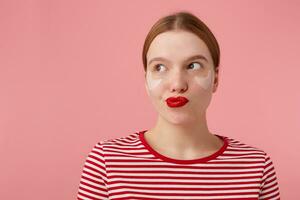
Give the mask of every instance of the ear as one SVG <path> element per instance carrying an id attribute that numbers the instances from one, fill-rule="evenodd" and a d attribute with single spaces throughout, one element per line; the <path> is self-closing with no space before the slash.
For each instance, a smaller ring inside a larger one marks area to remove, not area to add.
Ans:
<path id="1" fill-rule="evenodd" d="M 218 86 L 219 80 L 219 67 L 217 67 L 214 74 L 215 74 L 213 86 L 213 92 L 212 90 L 213 93 L 216 92 Z"/>

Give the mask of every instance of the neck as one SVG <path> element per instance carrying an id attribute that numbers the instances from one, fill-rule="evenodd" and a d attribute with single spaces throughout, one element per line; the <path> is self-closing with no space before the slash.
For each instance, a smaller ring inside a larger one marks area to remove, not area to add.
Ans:
<path id="1" fill-rule="evenodd" d="M 192 123 L 187 124 L 177 124 L 171 123 L 160 116 L 159 116 L 156 124 L 153 129 L 147 131 L 152 133 L 146 136 L 154 143 L 158 146 L 162 147 L 167 146 L 168 149 L 172 149 L 176 151 L 182 152 L 186 150 L 210 149 L 213 145 L 215 149 L 216 143 L 220 140 L 216 140 L 216 136 L 210 133 L 207 126 L 207 121 L 204 113 L 202 117 L 199 118 L 197 122 L 193 121 Z"/>

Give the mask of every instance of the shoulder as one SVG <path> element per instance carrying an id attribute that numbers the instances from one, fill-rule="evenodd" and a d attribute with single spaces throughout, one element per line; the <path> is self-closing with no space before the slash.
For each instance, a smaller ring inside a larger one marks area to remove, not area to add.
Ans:
<path id="1" fill-rule="evenodd" d="M 130 133 L 124 136 L 120 137 L 112 138 L 113 139 L 102 140 L 97 144 L 104 146 L 121 145 L 129 145 L 139 140 L 139 132 L 133 132 L 131 133 Z"/>
<path id="2" fill-rule="evenodd" d="M 228 144 L 226 150 L 225 150 L 220 158 L 222 160 L 230 161 L 234 161 L 234 163 L 239 163 L 246 164 L 248 165 L 244 167 L 259 168 L 262 173 L 265 174 L 270 174 L 268 173 L 274 174 L 274 165 L 270 155 L 263 149 L 253 145 L 244 142 L 238 139 L 230 137 L 225 136 L 221 136 L 223 137 L 227 140 Z"/>
<path id="3" fill-rule="evenodd" d="M 97 144 L 93 147 L 100 148 L 104 151 L 107 149 L 112 149 L 110 148 L 119 149 L 123 149 L 127 147 L 132 147 L 136 146 L 139 142 L 139 131 L 135 131 L 137 132 L 128 133 L 127 135 L 120 137 L 113 138 L 104 140 L 100 140 L 99 142 L 95 143 Z"/>
<path id="4" fill-rule="evenodd" d="M 255 156 L 259 158 L 263 158 L 266 163 L 270 158 L 269 154 L 263 149 L 252 144 L 246 143 L 243 141 L 239 139 L 228 136 L 220 136 L 222 137 L 227 141 L 228 145 L 226 151 L 226 153 L 231 154 L 241 155 L 248 156 Z"/>

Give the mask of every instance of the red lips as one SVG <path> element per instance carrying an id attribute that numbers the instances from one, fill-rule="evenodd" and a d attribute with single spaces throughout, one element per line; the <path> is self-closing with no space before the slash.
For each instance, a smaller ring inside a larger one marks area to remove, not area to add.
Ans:
<path id="1" fill-rule="evenodd" d="M 166 99 L 167 105 L 170 107 L 179 107 L 185 105 L 189 100 L 186 98 L 182 96 L 177 96 L 179 97 L 170 97 Z"/>

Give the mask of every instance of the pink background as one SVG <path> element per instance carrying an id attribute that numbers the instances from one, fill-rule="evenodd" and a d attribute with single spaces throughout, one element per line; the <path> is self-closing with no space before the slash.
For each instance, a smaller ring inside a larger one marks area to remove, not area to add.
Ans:
<path id="1" fill-rule="evenodd" d="M 0 3 L 0 135 L 0 153 L 1 157 L 0 172 L 0 199 L 28 199 L 32 200 L 43 199 L 75 199 L 84 160 L 94 144 L 99 141 L 123 136 L 153 126 L 157 115 L 148 98 L 144 86 L 144 74 L 141 56 L 144 39 L 152 24 L 160 17 L 177 10 L 188 10 L 200 17 L 211 29 L 220 43 L 221 51 L 221 66 L 219 87 L 208 110 L 208 122 L 211 131 L 235 138 L 264 150 L 271 156 L 277 173 L 282 199 L 299 199 L 300 160 L 299 156 L 300 104 L 299 82 L 300 67 L 299 50 L 300 40 L 299 15 L 300 1 L 242 1 L 238 0 L 208 1 L 102 1 L 98 0 L 78 1 L 37 1 L 2 1 Z"/>

